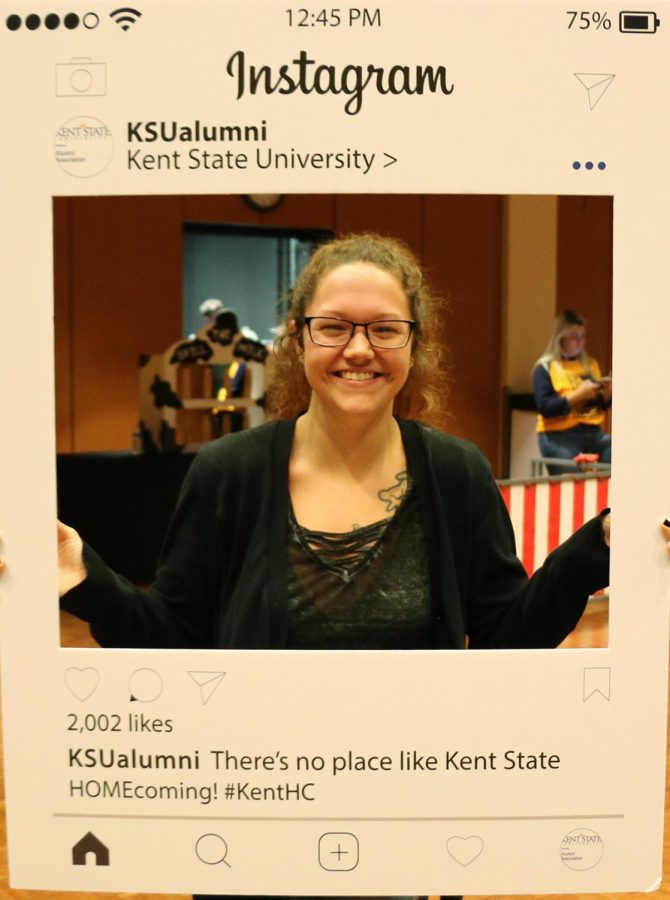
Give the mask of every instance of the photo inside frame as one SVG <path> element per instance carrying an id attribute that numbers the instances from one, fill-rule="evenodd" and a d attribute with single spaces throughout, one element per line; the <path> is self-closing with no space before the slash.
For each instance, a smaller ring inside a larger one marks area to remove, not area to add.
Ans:
<path id="1" fill-rule="evenodd" d="M 604 379 L 612 374 L 612 258 L 613 198 L 597 196 L 459 195 L 274 195 L 259 198 L 230 195 L 62 197 L 53 199 L 57 461 L 59 514 L 118 572 L 141 586 L 152 582 L 162 542 L 184 475 L 201 443 L 264 422 L 263 396 L 272 372 L 272 341 L 286 309 L 287 294 L 313 248 L 331 237 L 359 231 L 377 232 L 403 240 L 417 256 L 440 302 L 438 338 L 445 351 L 450 383 L 447 410 L 438 427 L 478 444 L 488 458 L 512 518 L 520 560 L 531 574 L 557 544 L 608 504 L 609 466 L 600 459 L 569 460 L 559 475 L 543 457 L 538 444 L 533 372 L 548 345 L 557 316 L 569 309 L 585 322 L 587 351 Z M 608 646 L 608 593 L 593 596 L 579 626 L 562 647 Z M 61 613 L 61 647 L 96 646 L 84 623 Z M 610 413 L 603 409 L 601 429 L 610 433 Z"/>

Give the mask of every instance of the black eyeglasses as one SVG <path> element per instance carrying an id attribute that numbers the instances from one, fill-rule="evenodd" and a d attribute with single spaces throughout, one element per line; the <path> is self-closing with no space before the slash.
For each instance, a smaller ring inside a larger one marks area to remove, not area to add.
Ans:
<path id="1" fill-rule="evenodd" d="M 379 320 L 368 322 L 355 322 L 343 319 L 331 317 L 306 317 L 302 320 L 307 327 L 311 340 L 317 345 L 327 347 L 339 347 L 346 346 L 352 338 L 357 327 L 363 328 L 367 339 L 371 346 L 380 349 L 400 349 L 406 347 L 416 323 L 410 320 Z"/>

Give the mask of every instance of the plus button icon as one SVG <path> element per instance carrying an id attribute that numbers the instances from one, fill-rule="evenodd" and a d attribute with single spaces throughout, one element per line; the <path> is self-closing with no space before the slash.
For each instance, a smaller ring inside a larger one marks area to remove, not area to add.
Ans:
<path id="1" fill-rule="evenodd" d="M 357 836 L 346 832 L 334 833 L 324 833 L 320 838 L 318 850 L 320 866 L 324 869 L 330 871 L 350 871 L 357 867 L 359 860 L 359 846 Z"/>

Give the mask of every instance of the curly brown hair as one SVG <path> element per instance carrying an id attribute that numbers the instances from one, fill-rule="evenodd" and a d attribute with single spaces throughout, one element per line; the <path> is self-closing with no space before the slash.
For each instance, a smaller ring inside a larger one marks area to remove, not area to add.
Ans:
<path id="1" fill-rule="evenodd" d="M 430 424 L 440 424 L 444 417 L 443 407 L 447 385 L 442 349 L 436 337 L 438 299 L 424 280 L 418 260 L 405 244 L 397 239 L 373 233 L 356 233 L 339 238 L 318 247 L 297 279 L 290 295 L 289 308 L 276 340 L 271 379 L 266 400 L 266 409 L 270 418 L 289 418 L 308 409 L 311 391 L 300 360 L 302 349 L 302 330 L 292 328 L 293 322 L 301 323 L 322 277 L 341 265 L 363 262 L 370 263 L 391 274 L 398 282 L 406 295 L 415 325 L 412 352 L 413 364 L 406 382 L 394 400 L 394 414 L 402 418 L 418 418 Z"/>

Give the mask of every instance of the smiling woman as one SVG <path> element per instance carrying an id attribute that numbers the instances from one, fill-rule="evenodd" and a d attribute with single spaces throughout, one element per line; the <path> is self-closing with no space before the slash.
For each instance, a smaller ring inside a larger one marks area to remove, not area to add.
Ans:
<path id="1" fill-rule="evenodd" d="M 167 536 L 156 582 L 145 592 L 116 576 L 73 530 L 61 525 L 59 536 L 60 588 L 63 608 L 91 622 L 92 633 L 103 646 L 132 647 L 324 650 L 448 650 L 554 647 L 576 626 L 590 594 L 609 583 L 609 552 L 601 517 L 591 520 L 551 555 L 530 581 L 516 555 L 509 516 L 489 466 L 477 447 L 427 426 L 443 403 L 445 375 L 435 343 L 435 301 L 410 250 L 395 240 L 366 233 L 336 240 L 317 249 L 296 284 L 276 352 L 276 364 L 268 405 L 276 420 L 204 445 L 190 469 Z"/>
<path id="2" fill-rule="evenodd" d="M 440 302 L 424 279 L 418 262 L 405 245 L 393 239 L 372 234 L 357 234 L 325 244 L 316 251 L 294 286 L 282 336 L 278 342 L 273 381 L 268 394 L 268 409 L 278 419 L 297 415 L 309 406 L 311 389 L 301 365 L 305 344 L 305 320 L 316 315 L 329 317 L 327 302 L 348 303 L 352 313 L 346 316 L 338 305 L 336 318 L 360 322 L 364 319 L 362 303 L 373 299 L 366 291 L 366 280 L 377 293 L 377 309 L 384 310 L 384 291 L 390 305 L 385 315 L 370 314 L 370 320 L 381 318 L 411 320 L 411 368 L 395 396 L 393 412 L 401 418 L 418 418 L 427 423 L 437 424 L 442 420 L 448 384 L 444 352 L 437 335 L 437 318 Z M 392 354 L 378 354 L 380 359 L 390 359 Z"/>
<path id="3" fill-rule="evenodd" d="M 332 534 L 378 523 L 386 510 L 381 497 L 391 490 L 399 504 L 409 486 L 405 452 L 399 426 L 393 416 L 395 406 L 420 400 L 422 392 L 411 389 L 410 374 L 418 359 L 418 372 L 432 361 L 433 375 L 438 375 L 436 348 L 421 342 L 430 327 L 432 297 L 425 286 L 416 260 L 400 243 L 372 235 L 358 235 L 332 242 L 318 250 L 296 284 L 286 324 L 286 337 L 279 343 L 279 366 L 270 394 L 270 410 L 275 403 L 301 404 L 303 409 L 281 410 L 280 416 L 306 411 L 297 421 L 290 466 L 291 498 L 294 515 L 304 527 Z M 423 403 L 437 407 L 440 394 L 426 392 Z M 349 499 L 345 506 L 339 500 L 344 489 Z M 292 384 L 297 390 L 292 398 L 285 389 Z"/>

